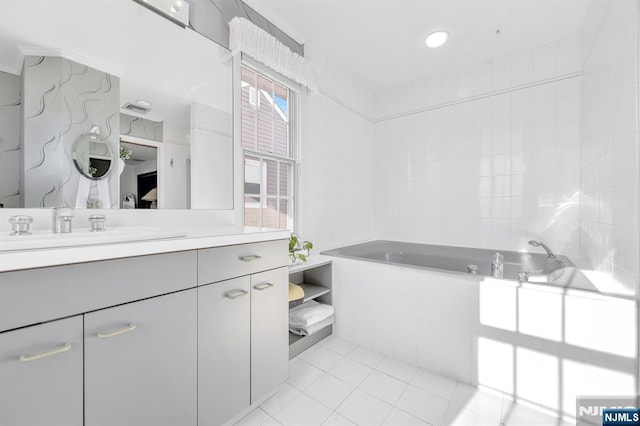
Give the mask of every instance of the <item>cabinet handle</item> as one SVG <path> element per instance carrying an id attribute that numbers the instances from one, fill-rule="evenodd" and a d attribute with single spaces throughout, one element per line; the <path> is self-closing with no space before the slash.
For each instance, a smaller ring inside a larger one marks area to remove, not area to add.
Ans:
<path id="1" fill-rule="evenodd" d="M 245 262 L 253 261 L 254 260 L 261 259 L 262 257 L 258 255 L 251 255 L 247 256 L 243 256 L 239 257 L 239 259 Z"/>
<path id="2" fill-rule="evenodd" d="M 237 291 L 232 291 L 226 294 L 225 295 L 226 298 L 231 299 L 235 299 L 245 295 L 248 294 L 248 291 L 244 290 L 235 290 Z"/>
<path id="3" fill-rule="evenodd" d="M 262 284 L 258 284 L 254 286 L 254 289 L 261 291 L 265 290 L 274 286 L 274 284 L 270 283 L 264 283 Z"/>
<path id="4" fill-rule="evenodd" d="M 111 332 L 107 333 L 103 333 L 99 332 L 96 334 L 98 338 L 109 338 L 117 336 L 126 333 L 130 332 L 136 329 L 137 326 L 132 323 L 127 326 L 127 327 Z"/>
<path id="5" fill-rule="evenodd" d="M 68 351 L 72 348 L 72 344 L 67 342 L 60 348 L 56 349 L 46 352 L 35 355 L 20 355 L 19 360 L 22 362 L 30 362 L 39 360 Z"/>

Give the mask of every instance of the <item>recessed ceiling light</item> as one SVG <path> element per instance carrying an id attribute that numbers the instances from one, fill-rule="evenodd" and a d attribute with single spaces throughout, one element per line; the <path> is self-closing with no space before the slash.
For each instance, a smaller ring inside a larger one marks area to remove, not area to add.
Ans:
<path id="1" fill-rule="evenodd" d="M 424 42 L 429 48 L 436 48 L 441 46 L 446 43 L 449 37 L 449 32 L 442 30 L 432 32 L 425 37 Z"/>

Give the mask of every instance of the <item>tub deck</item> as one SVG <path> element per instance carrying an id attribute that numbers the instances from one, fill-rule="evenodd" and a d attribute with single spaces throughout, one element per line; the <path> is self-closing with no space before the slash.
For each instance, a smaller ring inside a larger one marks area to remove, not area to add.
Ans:
<path id="1" fill-rule="evenodd" d="M 504 268 L 503 279 L 520 281 L 519 272 L 525 272 L 529 274 L 528 282 L 591 291 L 602 292 L 565 256 L 559 255 L 555 258 L 550 258 L 544 253 L 534 253 L 447 246 L 380 240 L 323 251 L 323 255 L 346 258 L 449 273 L 471 275 L 467 266 L 474 265 L 478 267 L 476 275 L 491 277 L 491 260 L 496 251 L 504 255 Z"/>

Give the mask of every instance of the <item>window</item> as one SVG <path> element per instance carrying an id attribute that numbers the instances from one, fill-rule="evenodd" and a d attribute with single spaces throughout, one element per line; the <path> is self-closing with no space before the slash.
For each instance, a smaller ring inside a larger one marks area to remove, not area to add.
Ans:
<path id="1" fill-rule="evenodd" d="M 293 230 L 295 205 L 296 132 L 295 123 L 296 92 L 278 82 L 243 65 L 241 84 L 241 143 L 244 154 L 244 221 L 246 226 L 253 226 Z"/>

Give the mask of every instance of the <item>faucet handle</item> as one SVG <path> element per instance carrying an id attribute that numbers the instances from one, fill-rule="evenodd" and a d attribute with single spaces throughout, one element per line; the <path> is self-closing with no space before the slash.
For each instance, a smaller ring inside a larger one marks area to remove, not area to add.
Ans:
<path id="1" fill-rule="evenodd" d="M 30 225 L 33 221 L 33 217 L 26 215 L 17 215 L 11 217 L 8 222 L 11 224 L 11 230 L 10 235 L 13 236 L 27 235 L 31 235 L 30 229 Z"/>
<path id="2" fill-rule="evenodd" d="M 89 216 L 89 220 L 91 227 L 90 232 L 100 232 L 105 231 L 105 226 L 106 216 L 102 214 L 97 214 Z"/>

